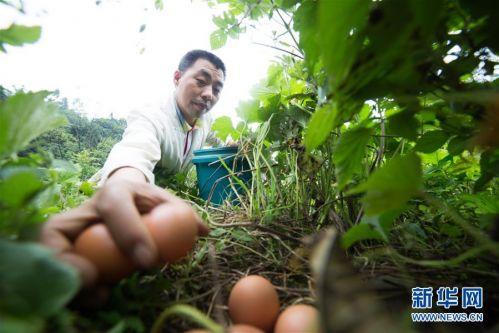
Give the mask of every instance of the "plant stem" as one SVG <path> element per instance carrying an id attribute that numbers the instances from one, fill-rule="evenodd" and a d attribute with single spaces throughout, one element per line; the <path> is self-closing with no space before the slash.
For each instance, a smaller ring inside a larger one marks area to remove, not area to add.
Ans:
<path id="1" fill-rule="evenodd" d="M 274 46 L 262 43 L 257 42 L 253 42 L 253 44 L 259 45 L 272 48 L 289 54 L 293 56 L 303 60 L 305 58 L 302 56 L 287 50 Z"/>
<path id="2" fill-rule="evenodd" d="M 173 305 L 167 308 L 159 315 L 155 321 L 151 330 L 151 333 L 160 333 L 164 322 L 167 318 L 175 314 L 183 316 L 188 318 L 197 323 L 201 325 L 213 333 L 223 333 L 224 331 L 222 327 L 209 318 L 204 314 L 195 308 L 190 306 L 181 304 L 176 304 L 178 305 Z"/>

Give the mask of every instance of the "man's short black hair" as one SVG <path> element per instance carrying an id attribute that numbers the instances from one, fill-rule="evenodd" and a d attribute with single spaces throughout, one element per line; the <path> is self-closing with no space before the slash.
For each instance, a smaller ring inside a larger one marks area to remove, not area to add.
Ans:
<path id="1" fill-rule="evenodd" d="M 225 78 L 226 74 L 226 70 L 225 66 L 223 62 L 219 57 L 212 53 L 204 50 L 196 49 L 197 50 L 192 50 L 185 54 L 180 61 L 178 68 L 179 71 L 183 72 L 193 65 L 198 59 L 204 59 L 210 62 L 218 69 L 222 70 Z"/>

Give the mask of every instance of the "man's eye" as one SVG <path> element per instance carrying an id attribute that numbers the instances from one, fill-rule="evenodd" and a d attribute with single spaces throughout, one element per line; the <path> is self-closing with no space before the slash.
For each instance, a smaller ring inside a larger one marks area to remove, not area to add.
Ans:
<path id="1" fill-rule="evenodd" d="M 220 91 L 219 89 L 214 89 L 213 91 L 215 95 L 219 95 Z"/>
<path id="2" fill-rule="evenodd" d="M 207 83 L 205 81 L 200 79 L 196 79 L 199 86 L 200 85 L 204 85 Z"/>

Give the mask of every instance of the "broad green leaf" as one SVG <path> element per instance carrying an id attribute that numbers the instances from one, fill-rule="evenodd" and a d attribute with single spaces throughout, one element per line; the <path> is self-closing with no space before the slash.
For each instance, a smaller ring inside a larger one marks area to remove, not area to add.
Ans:
<path id="1" fill-rule="evenodd" d="M 347 248 L 359 241 L 370 239 L 380 240 L 385 242 L 389 241 L 388 237 L 394 221 L 402 212 L 402 210 L 392 210 L 379 215 L 368 216 L 364 216 L 358 225 L 356 225 L 349 229 L 342 237 L 342 243 L 343 247 Z"/>
<path id="2" fill-rule="evenodd" d="M 388 241 L 388 237 L 391 230 L 394 222 L 397 217 L 402 213 L 403 213 L 404 209 L 396 209 L 394 210 L 388 211 L 378 215 L 364 216 L 363 217 L 360 223 L 365 223 L 373 226 L 375 230 L 377 230 L 382 237 L 384 241 Z"/>
<path id="3" fill-rule="evenodd" d="M 342 60 L 337 61 L 337 72 L 328 71 L 332 79 L 332 87 L 338 96 L 344 95 L 365 100 L 378 97 L 398 94 L 406 96 L 409 91 L 417 91 L 428 87 L 425 69 L 419 66 L 427 61 L 435 35 L 436 24 L 441 21 L 442 5 L 443 1 L 437 0 L 377 1 L 369 1 L 361 3 L 369 8 L 356 27 L 350 17 L 355 15 L 344 15 L 346 22 L 352 27 L 344 37 L 343 45 L 348 45 L 345 49 L 346 56 Z M 334 54 L 337 50 L 336 44 L 322 44 L 324 62 L 328 70 L 327 62 L 335 58 Z M 320 13 L 329 19 L 323 19 L 320 32 L 330 30 L 331 35 L 335 29 L 327 22 L 335 19 L 335 14 L 328 14 L 327 10 L 320 9 Z M 323 6 L 340 7 L 347 7 L 356 1 L 319 1 Z M 333 54 L 330 60 L 324 53 Z M 360 13 L 367 7 L 360 6 Z M 339 6 L 338 3 L 347 5 Z"/>
<path id="4" fill-rule="evenodd" d="M 0 175 L 0 203 L 12 207 L 16 207 L 24 203 L 34 195 L 44 188 L 44 185 L 40 179 L 35 169 L 24 167 L 17 167 L 19 168 L 4 169 Z"/>
<path id="5" fill-rule="evenodd" d="M 342 246 L 347 249 L 355 243 L 363 240 L 372 239 L 383 240 L 382 236 L 372 225 L 365 223 L 367 224 L 359 224 L 355 225 L 349 229 L 345 233 L 342 237 Z"/>
<path id="6" fill-rule="evenodd" d="M 20 25 L 12 24 L 9 28 L 0 30 L 0 47 L 1 45 L 3 50 L 2 44 L 9 44 L 15 46 L 20 46 L 24 44 L 36 42 L 40 37 L 41 33 L 41 27 L 38 26 L 30 27 Z"/>
<path id="7" fill-rule="evenodd" d="M 388 118 L 388 130 L 390 134 L 394 134 L 414 141 L 417 137 L 417 131 L 419 127 L 419 124 L 412 112 L 400 112 Z"/>
<path id="8" fill-rule="evenodd" d="M 469 144 L 469 138 L 456 136 L 450 140 L 447 146 L 448 153 L 453 156 L 459 155 L 460 154 L 466 149 Z"/>
<path id="9" fill-rule="evenodd" d="M 296 5 L 299 1 L 300 0 L 277 0 L 275 4 L 285 9 L 289 9 Z"/>
<path id="10" fill-rule="evenodd" d="M 353 129 L 341 134 L 338 144 L 334 149 L 333 158 L 336 165 L 336 174 L 338 181 L 338 185 L 341 190 L 344 187 L 355 173 L 362 167 L 362 159 L 364 158 L 366 147 L 372 133 L 371 129 L 361 127 Z"/>
<path id="11" fill-rule="evenodd" d="M 429 131 L 423 134 L 416 142 L 415 150 L 425 153 L 432 153 L 440 148 L 444 145 L 448 138 L 448 134 L 441 130 L 435 130 L 433 131 Z"/>
<path id="12" fill-rule="evenodd" d="M 373 215 L 382 213 L 391 210 L 399 209 L 403 207 L 409 199 L 413 197 L 422 187 L 422 170 L 420 158 L 414 153 L 407 154 L 409 155 L 395 157 L 390 160 L 383 166 L 377 170 L 363 183 L 362 183 L 347 193 L 352 194 L 366 192 L 362 200 L 364 203 L 366 215 Z"/>
<path id="13" fill-rule="evenodd" d="M 358 114 L 358 118 L 360 122 L 368 120 L 370 116 L 372 111 L 372 108 L 368 103 L 364 104 Z"/>
<path id="14" fill-rule="evenodd" d="M 317 37 L 319 49 L 322 52 L 324 63 L 330 74 L 334 88 L 336 88 L 348 74 L 352 65 L 356 59 L 356 54 L 362 43 L 362 37 L 359 36 L 359 31 L 363 29 L 367 22 L 371 1 L 367 0 L 350 0 L 346 1 L 319 1 L 317 13 L 318 17 L 318 24 Z"/>
<path id="15" fill-rule="evenodd" d="M 336 105 L 330 103 L 318 108 L 313 114 L 310 119 L 307 127 L 305 131 L 304 140 L 305 145 L 308 152 L 309 152 L 316 148 L 324 142 L 327 138 L 334 127 L 338 116 L 338 111 Z"/>
<path id="16" fill-rule="evenodd" d="M 227 34 L 221 29 L 219 29 L 210 34 L 210 43 L 211 47 L 213 50 L 218 49 L 222 47 L 226 44 L 227 40 Z"/>
<path id="17" fill-rule="evenodd" d="M 24 93 L 20 92 L 10 97 L 6 100 L 0 102 L 0 158 L 11 155 L 25 147 L 30 141 L 43 133 L 66 123 L 65 117 L 58 112 L 57 108 L 54 104 L 45 102 L 44 99 L 48 94 L 47 92 L 29 93 Z"/>
<path id="18" fill-rule="evenodd" d="M 238 106 L 236 110 L 237 115 L 243 119 L 250 123 L 253 122 L 258 122 L 261 120 L 258 110 L 259 112 L 259 104 L 260 104 L 259 100 L 254 99 L 254 100 L 245 101 L 241 101 Z"/>
<path id="19" fill-rule="evenodd" d="M 299 45 L 305 55 L 305 60 L 309 67 L 313 69 L 318 60 L 320 49 L 317 33 L 317 14 L 318 6 L 316 2 L 312 1 L 303 1 L 295 13 L 293 19 L 293 24 L 294 30 L 299 31 Z"/>
<path id="20" fill-rule="evenodd" d="M 47 248 L 33 243 L 22 243 L 0 240 L 0 313 L 5 313 L 16 317 L 25 316 L 39 316 L 46 317 L 54 314 L 67 304 L 70 299 L 75 295 L 79 287 L 79 278 L 76 270 L 56 259 L 53 252 Z"/>
<path id="21" fill-rule="evenodd" d="M 232 124 L 231 118 L 227 116 L 223 116 L 216 119 L 212 125 L 212 129 L 216 134 L 222 141 L 225 141 L 227 137 L 231 134 L 235 132 L 235 131 Z"/>

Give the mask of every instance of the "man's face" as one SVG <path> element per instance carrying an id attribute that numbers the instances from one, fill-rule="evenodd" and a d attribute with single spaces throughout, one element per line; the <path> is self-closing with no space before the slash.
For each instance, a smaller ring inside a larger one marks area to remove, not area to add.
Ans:
<path id="1" fill-rule="evenodd" d="M 205 59 L 198 59 L 193 65 L 183 72 L 177 70 L 174 75 L 174 83 L 176 87 L 175 95 L 177 103 L 187 122 L 192 126 L 196 120 L 211 109 L 217 102 L 223 87 L 224 79 L 223 71 L 217 68 L 209 61 Z"/>

